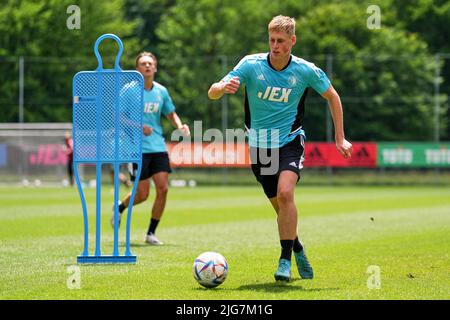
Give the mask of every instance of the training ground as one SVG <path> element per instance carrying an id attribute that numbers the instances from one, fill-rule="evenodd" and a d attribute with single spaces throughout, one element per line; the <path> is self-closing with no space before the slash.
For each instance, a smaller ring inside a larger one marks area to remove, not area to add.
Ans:
<path id="1" fill-rule="evenodd" d="M 150 215 L 151 201 L 134 207 L 132 222 L 132 252 L 138 256 L 136 265 L 76 265 L 76 258 L 83 250 L 83 226 L 81 203 L 76 188 L 0 187 L 0 299 L 215 299 L 288 300 L 321 299 L 450 299 L 450 187 L 314 187 L 298 185 L 295 198 L 299 209 L 299 231 L 315 273 L 315 280 L 301 280 L 294 267 L 292 282 L 286 285 L 275 284 L 273 275 L 280 252 L 275 214 L 258 185 L 245 187 L 217 187 L 171 188 L 165 214 L 157 230 L 157 236 L 166 244 L 161 247 L 146 246 L 144 240 Z M 205 289 L 197 284 L 192 275 L 192 265 L 195 258 L 204 251 L 216 251 L 225 256 L 229 265 L 229 274 L 225 283 L 214 289 Z M 113 246 L 112 229 L 109 224 L 113 196 L 112 185 L 103 187 L 102 212 L 102 252 L 110 255 Z M 86 189 L 91 219 L 95 216 L 95 189 Z M 124 249 L 124 224 L 121 225 L 120 250 Z M 94 245 L 94 224 L 91 220 L 91 253 Z M 150 200 L 155 195 L 151 189 Z M 126 191 L 122 186 L 121 197 Z M 73 282 L 74 275 L 80 277 Z"/>

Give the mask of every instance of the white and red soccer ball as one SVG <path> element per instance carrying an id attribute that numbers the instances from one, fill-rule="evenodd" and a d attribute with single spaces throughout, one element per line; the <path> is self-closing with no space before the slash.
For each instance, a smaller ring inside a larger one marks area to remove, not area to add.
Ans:
<path id="1" fill-rule="evenodd" d="M 224 282 L 228 274 L 228 264 L 225 258 L 221 254 L 214 252 L 204 252 L 195 259 L 193 266 L 193 273 L 194 277 L 199 284 L 207 288 L 212 288 L 216 287 Z"/>

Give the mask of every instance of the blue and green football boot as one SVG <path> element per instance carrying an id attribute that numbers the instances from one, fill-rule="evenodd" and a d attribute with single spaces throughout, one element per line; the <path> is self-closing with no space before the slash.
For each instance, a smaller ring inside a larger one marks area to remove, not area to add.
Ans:
<path id="1" fill-rule="evenodd" d="M 289 282 L 291 278 L 291 261 L 284 259 L 280 259 L 279 261 L 278 268 L 275 274 L 274 275 L 276 281 L 282 281 Z"/>
<path id="2" fill-rule="evenodd" d="M 306 256 L 305 251 L 303 248 L 299 253 L 294 252 L 295 259 L 300 277 L 304 279 L 312 279 L 313 277 L 313 270 Z"/>

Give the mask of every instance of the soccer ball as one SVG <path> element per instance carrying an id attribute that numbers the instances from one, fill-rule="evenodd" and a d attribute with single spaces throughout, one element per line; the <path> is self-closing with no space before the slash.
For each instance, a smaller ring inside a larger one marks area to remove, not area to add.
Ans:
<path id="1" fill-rule="evenodd" d="M 207 288 L 212 288 L 216 287 L 224 282 L 228 274 L 228 264 L 225 258 L 221 254 L 214 252 L 204 252 L 195 259 L 193 266 L 193 274 L 198 283 L 203 286 Z"/>

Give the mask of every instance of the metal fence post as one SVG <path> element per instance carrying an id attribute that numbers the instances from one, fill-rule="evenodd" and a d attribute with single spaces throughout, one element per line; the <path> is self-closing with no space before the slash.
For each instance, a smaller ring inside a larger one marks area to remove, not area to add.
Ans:
<path id="1" fill-rule="evenodd" d="M 434 140 L 437 144 L 440 140 L 440 96 L 439 98 L 440 90 L 440 58 L 439 54 L 435 54 L 435 65 L 434 88 Z M 435 184 L 439 186 L 440 180 L 440 169 L 436 167 L 435 172 Z"/>
<path id="2" fill-rule="evenodd" d="M 439 143 L 440 139 L 440 99 L 439 94 L 440 96 L 440 58 L 439 54 L 436 54 L 435 57 L 436 68 L 435 69 L 434 90 L 434 124 L 435 122 L 434 129 L 434 141 Z"/>
<path id="3" fill-rule="evenodd" d="M 23 123 L 24 119 L 24 58 L 22 55 L 19 59 L 19 119 L 19 123 Z"/>

